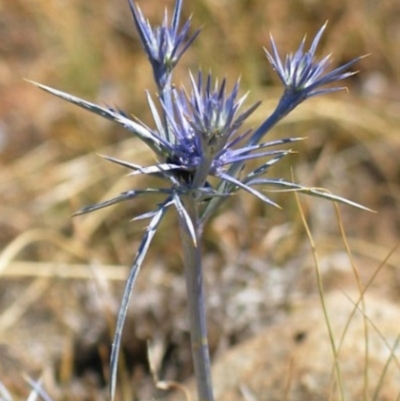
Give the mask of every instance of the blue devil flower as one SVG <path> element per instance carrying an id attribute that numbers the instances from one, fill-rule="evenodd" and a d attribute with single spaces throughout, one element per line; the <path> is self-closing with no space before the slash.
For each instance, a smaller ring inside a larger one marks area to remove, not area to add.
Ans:
<path id="1" fill-rule="evenodd" d="M 225 198 L 242 189 L 252 194 L 267 204 L 279 206 L 264 194 L 269 185 L 286 190 L 295 190 L 360 207 L 360 205 L 318 189 L 310 188 L 278 178 L 266 177 L 270 167 L 290 153 L 290 149 L 275 149 L 276 146 L 290 144 L 302 138 L 287 138 L 266 142 L 261 140 L 276 123 L 307 98 L 340 90 L 341 87 L 322 88 L 324 86 L 349 77 L 355 73 L 347 71 L 359 58 L 327 73 L 330 55 L 319 61 L 315 60 L 316 49 L 326 26 L 322 27 L 315 37 L 309 50 L 304 52 L 304 39 L 295 54 L 287 56 L 283 63 L 280 59 L 276 44 L 271 37 L 272 53 L 266 51 L 267 58 L 278 74 L 284 86 L 283 95 L 275 111 L 255 130 L 241 130 L 243 123 L 260 104 L 259 102 L 243 110 L 243 106 L 246 96 L 239 97 L 239 81 L 229 93 L 225 78 L 219 83 L 209 74 L 205 76 L 200 72 L 195 78 L 191 73 L 189 89 L 175 87 L 171 81 L 172 70 L 181 57 L 197 36 L 199 31 L 187 39 L 190 25 L 190 19 L 179 29 L 182 0 L 177 0 L 171 23 L 166 12 L 163 23 L 153 29 L 133 0 L 128 1 L 145 51 L 150 62 L 159 93 L 159 108 L 147 92 L 147 99 L 154 121 L 154 129 L 129 117 L 120 111 L 97 105 L 44 85 L 34 83 L 46 91 L 119 124 L 148 145 L 155 154 L 157 162 L 153 165 L 144 166 L 105 155 L 107 160 L 129 169 L 132 176 L 145 174 L 159 177 L 165 185 L 155 188 L 135 189 L 129 190 L 107 201 L 83 208 L 76 214 L 83 214 L 125 201 L 156 194 L 164 195 L 164 199 L 155 209 L 136 218 L 149 218 L 150 222 L 134 259 L 120 308 L 111 357 L 111 393 L 114 397 L 116 382 L 116 370 L 122 332 L 132 289 L 152 239 L 166 211 L 172 207 L 176 209 L 182 228 L 196 251 L 202 226 Z M 243 168 L 246 161 L 260 159 L 260 166 L 249 170 Z M 201 263 L 189 258 L 186 263 Z M 204 332 L 200 340 L 204 344 Z M 203 396 L 208 400 L 212 396 Z M 206 359 L 206 352 L 202 357 Z"/>
<path id="2" fill-rule="evenodd" d="M 200 31 L 198 29 L 188 40 L 187 38 L 190 27 L 190 19 L 186 21 L 180 32 L 178 29 L 182 5 L 182 0 L 177 0 L 172 19 L 171 25 L 169 25 L 167 11 L 165 11 L 164 20 L 162 24 L 153 28 L 148 21 L 144 17 L 139 7 L 131 0 L 129 0 L 129 5 L 144 49 L 147 55 L 153 69 L 153 74 L 159 89 L 165 88 L 171 76 L 171 72 L 182 56 L 198 35 Z"/>
<path id="3" fill-rule="evenodd" d="M 315 54 L 319 43 L 328 23 L 325 23 L 320 29 L 313 40 L 308 51 L 304 50 L 306 36 L 304 37 L 297 51 L 293 54 L 288 54 L 283 63 L 280 57 L 276 44 L 272 36 L 270 36 L 272 49 L 272 53 L 265 49 L 266 55 L 271 65 L 278 75 L 285 88 L 285 94 L 283 97 L 288 104 L 287 108 L 289 111 L 308 98 L 338 91 L 345 89 L 345 87 L 335 87 L 321 88 L 327 85 L 347 78 L 357 73 L 353 71 L 348 71 L 350 67 L 360 60 L 363 56 L 356 58 L 341 66 L 328 72 L 327 69 L 331 61 L 331 54 L 327 55 L 318 62 L 315 58 Z"/>

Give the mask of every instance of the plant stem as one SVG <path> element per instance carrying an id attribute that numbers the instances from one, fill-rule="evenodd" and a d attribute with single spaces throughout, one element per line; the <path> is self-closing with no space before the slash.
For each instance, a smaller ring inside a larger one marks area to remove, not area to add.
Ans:
<path id="1" fill-rule="evenodd" d="M 184 263 L 190 326 L 191 344 L 193 361 L 199 401 L 214 401 L 211 378 L 210 360 L 207 333 L 206 318 L 204 300 L 204 292 L 200 241 L 201 234 L 199 220 L 197 203 L 194 198 L 187 196 L 184 200 L 184 204 L 185 208 L 188 213 L 196 232 L 197 244 L 194 244 L 193 240 L 181 222 L 180 229 L 184 252 Z"/>

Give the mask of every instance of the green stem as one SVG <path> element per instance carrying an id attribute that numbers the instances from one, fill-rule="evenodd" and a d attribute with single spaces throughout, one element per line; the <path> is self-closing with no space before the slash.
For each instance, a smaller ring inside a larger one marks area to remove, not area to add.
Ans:
<path id="1" fill-rule="evenodd" d="M 193 238 L 187 233 L 187 229 L 181 224 L 180 230 L 183 244 L 186 285 L 190 324 L 190 329 L 192 354 L 199 401 L 214 401 L 212 388 L 210 360 L 207 333 L 202 269 L 201 248 L 199 242 L 201 236 L 200 231 L 197 203 L 195 199 L 188 196 L 184 201 L 185 208 L 189 215 L 196 232 L 197 245 L 193 243 Z"/>

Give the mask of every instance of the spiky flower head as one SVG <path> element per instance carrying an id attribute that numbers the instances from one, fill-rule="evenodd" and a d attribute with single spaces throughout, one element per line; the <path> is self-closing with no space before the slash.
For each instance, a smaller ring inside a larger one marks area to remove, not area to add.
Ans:
<path id="1" fill-rule="evenodd" d="M 305 46 L 306 36 L 301 42 L 299 47 L 295 53 L 287 54 L 283 62 L 280 56 L 275 41 L 270 34 L 270 39 L 272 48 L 271 52 L 264 48 L 266 55 L 272 67 L 277 73 L 280 80 L 284 86 L 284 91 L 275 110 L 255 131 L 249 140 L 253 144 L 258 143 L 265 134 L 283 118 L 305 100 L 309 98 L 346 89 L 342 86 L 337 86 L 325 87 L 352 76 L 357 73 L 348 69 L 365 56 L 358 57 L 335 69 L 328 71 L 331 60 L 331 54 L 324 57 L 320 60 L 316 60 L 316 51 L 327 24 L 326 22 L 317 33 L 312 42 L 309 50 L 305 51 Z"/>
<path id="2" fill-rule="evenodd" d="M 129 0 L 130 9 L 144 49 L 153 69 L 153 74 L 157 85 L 159 89 L 164 88 L 167 84 L 173 69 L 187 49 L 199 34 L 199 29 L 192 36 L 188 38 L 188 34 L 190 27 L 190 19 L 187 20 L 179 32 L 179 25 L 182 6 L 182 0 L 177 0 L 175 6 L 171 22 L 169 24 L 167 10 L 165 10 L 164 19 L 161 25 L 152 27 L 150 23 L 143 15 L 140 9 L 133 0 Z"/>
<path id="3" fill-rule="evenodd" d="M 266 55 L 271 65 L 277 73 L 285 88 L 285 101 L 290 104 L 291 110 L 306 99 L 315 96 L 335 92 L 344 89 L 344 87 L 334 87 L 322 88 L 322 87 L 347 78 L 357 73 L 347 70 L 363 57 L 359 57 L 327 73 L 327 69 L 331 61 L 331 54 L 327 55 L 320 60 L 316 59 L 315 54 L 322 36 L 326 28 L 327 24 L 326 22 L 317 33 L 312 42 L 309 50 L 304 51 L 306 36 L 302 40 L 299 47 L 295 53 L 286 55 L 284 62 L 282 61 L 273 37 L 270 36 L 272 52 L 265 49 Z"/>
<path id="4" fill-rule="evenodd" d="M 231 92 L 227 94 L 225 78 L 219 85 L 217 80 L 213 85 L 211 73 L 207 76 L 204 83 L 203 76 L 200 71 L 196 80 L 190 73 L 191 87 L 188 93 L 184 88 L 173 91 L 173 102 L 169 108 L 164 104 L 164 110 L 167 116 L 169 126 L 173 134 L 173 144 L 170 151 L 169 159 L 176 161 L 190 172 L 193 177 L 192 187 L 202 186 L 208 175 L 217 175 L 227 165 L 235 161 L 228 156 L 236 133 L 248 116 L 259 106 L 258 102 L 246 110 L 240 111 L 246 96 L 238 99 L 239 81 L 235 84 Z"/>
<path id="5" fill-rule="evenodd" d="M 220 84 L 214 83 L 209 73 L 204 81 L 203 76 L 200 72 L 196 80 L 191 74 L 191 87 L 189 92 L 185 88 L 172 90 L 173 102 L 162 102 L 162 115 L 158 110 L 151 96 L 146 94 L 155 124 L 155 130 L 141 123 L 132 121 L 113 110 L 101 109 L 103 115 L 114 115 L 116 121 L 135 129 L 151 146 L 158 156 L 158 162 L 150 166 L 142 166 L 107 156 L 103 156 L 108 160 L 131 170 L 131 176 L 145 174 L 157 176 L 168 183 L 168 187 L 129 191 L 111 200 L 82 209 L 78 214 L 85 213 L 123 201 L 147 194 L 161 193 L 172 196 L 174 194 L 185 195 L 190 194 L 200 200 L 204 198 L 227 196 L 241 187 L 269 203 L 273 203 L 267 197 L 244 184 L 234 176 L 228 174 L 229 168 L 236 163 L 242 163 L 251 159 L 271 157 L 274 162 L 291 152 L 287 150 L 265 150 L 267 148 L 296 141 L 301 138 L 288 138 L 252 145 L 244 145 L 252 130 L 237 135 L 243 123 L 260 104 L 256 103 L 242 112 L 241 110 L 246 96 L 238 98 L 239 82 L 235 84 L 231 92 L 227 91 L 225 78 Z M 209 177 L 215 177 L 234 184 L 229 192 L 222 193 L 211 187 L 208 182 Z M 41 85 L 42 88 L 93 111 L 96 106 Z M 267 165 L 273 165 L 270 159 Z"/>

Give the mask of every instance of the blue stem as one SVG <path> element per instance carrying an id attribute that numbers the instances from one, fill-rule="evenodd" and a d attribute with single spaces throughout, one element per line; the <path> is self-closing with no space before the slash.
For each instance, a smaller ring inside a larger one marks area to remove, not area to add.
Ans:
<path id="1" fill-rule="evenodd" d="M 211 371 L 208 341 L 205 309 L 202 264 L 200 242 L 200 231 L 197 201 L 189 195 L 184 200 L 184 205 L 195 228 L 197 240 L 197 245 L 193 244 L 193 240 L 182 223 L 180 229 L 183 244 L 186 285 L 190 325 L 191 345 L 195 376 L 197 384 L 198 401 L 214 401 L 211 377 Z"/>
<path id="2" fill-rule="evenodd" d="M 257 144 L 261 141 L 262 137 L 268 133 L 271 129 L 274 126 L 282 119 L 299 104 L 294 102 L 295 98 L 292 94 L 285 91 L 282 96 L 276 108 L 272 114 L 260 125 L 250 138 L 247 144 L 249 146 Z"/>
<path id="3" fill-rule="evenodd" d="M 158 92 L 161 102 L 164 103 L 167 109 L 172 109 L 171 104 L 172 106 L 172 92 L 171 94 L 172 89 L 171 82 L 172 78 L 170 74 L 162 87 L 160 83 L 158 83 Z M 164 125 L 165 129 L 166 137 L 167 142 L 172 143 L 174 143 L 174 139 L 175 138 L 171 137 L 168 120 L 165 110 L 162 107 L 162 112 Z"/>

